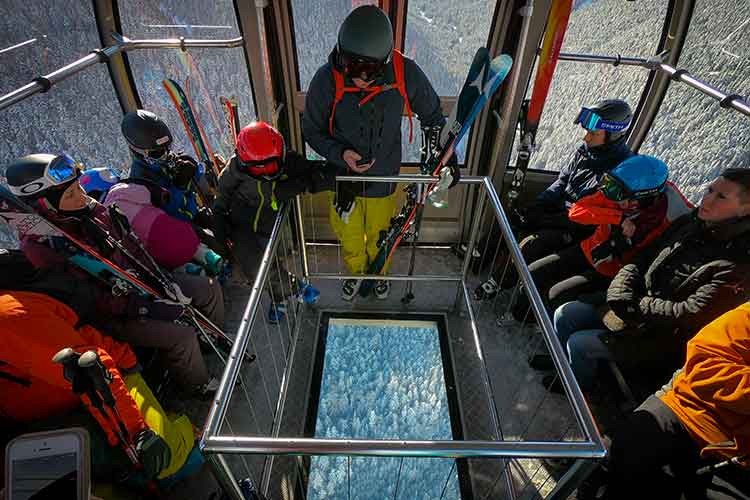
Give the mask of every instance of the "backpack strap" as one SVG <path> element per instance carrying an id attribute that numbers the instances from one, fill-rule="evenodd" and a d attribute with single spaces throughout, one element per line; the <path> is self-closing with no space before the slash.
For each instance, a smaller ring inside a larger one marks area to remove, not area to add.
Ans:
<path id="1" fill-rule="evenodd" d="M 344 83 L 344 77 L 342 73 L 335 68 L 332 68 L 335 86 L 335 94 L 330 117 L 329 118 L 329 134 L 333 136 L 333 128 L 336 106 L 346 92 L 368 93 L 365 97 L 358 102 L 360 106 L 365 104 L 381 93 L 395 88 L 403 98 L 409 122 L 409 143 L 413 143 L 413 114 L 406 89 L 403 54 L 394 49 L 392 62 L 394 70 L 395 83 L 369 87 L 365 89 L 357 87 L 346 87 Z"/>

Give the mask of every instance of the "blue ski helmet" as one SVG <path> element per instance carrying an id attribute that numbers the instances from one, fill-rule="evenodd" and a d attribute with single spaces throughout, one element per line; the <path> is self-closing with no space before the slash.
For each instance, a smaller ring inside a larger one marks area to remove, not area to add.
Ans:
<path id="1" fill-rule="evenodd" d="M 653 197 L 663 192 L 668 178 L 668 167 L 662 160 L 646 155 L 636 155 L 627 159 L 611 170 L 603 175 L 600 181 L 600 189 L 607 198 L 614 201 L 633 200 L 641 200 Z"/>
<path id="2" fill-rule="evenodd" d="M 106 167 L 102 168 L 96 168 L 85 170 L 80 177 L 79 182 L 87 194 L 102 202 L 103 197 L 111 187 L 118 183 L 120 179 L 116 172 L 110 168 Z"/>

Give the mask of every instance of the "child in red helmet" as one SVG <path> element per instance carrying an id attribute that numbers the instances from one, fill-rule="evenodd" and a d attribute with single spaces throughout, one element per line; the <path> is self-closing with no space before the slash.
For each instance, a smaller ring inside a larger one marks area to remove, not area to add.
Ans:
<path id="1" fill-rule="evenodd" d="M 279 208 L 285 202 L 304 192 L 316 192 L 335 189 L 335 172 L 327 171 L 293 151 L 287 151 L 282 135 L 273 126 L 261 121 L 257 121 L 245 126 L 238 135 L 235 154 L 229 159 L 227 167 L 220 173 L 218 191 L 214 204 L 214 234 L 223 247 L 220 252 L 226 258 L 233 257 L 250 283 L 254 281 L 260 260 L 270 236 Z M 275 272 L 271 284 L 271 289 L 277 308 L 292 291 L 284 288 Z M 268 318 L 272 320 L 280 313 L 273 306 Z"/>

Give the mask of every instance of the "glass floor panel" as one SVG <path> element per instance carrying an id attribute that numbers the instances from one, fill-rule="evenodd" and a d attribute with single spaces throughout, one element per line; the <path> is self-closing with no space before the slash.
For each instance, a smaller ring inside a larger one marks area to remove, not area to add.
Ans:
<path id="1" fill-rule="evenodd" d="M 329 438 L 444 440 L 462 439 L 455 403 L 451 401 L 452 381 L 448 356 L 440 321 L 405 319 L 366 319 L 332 316 L 323 322 L 319 344 L 319 358 L 313 385 L 319 384 L 316 412 L 314 407 L 314 437 Z M 416 458 L 371 457 L 311 457 L 307 499 L 373 499 L 392 498 L 415 499 L 461 499 L 456 461 L 452 459 Z"/>

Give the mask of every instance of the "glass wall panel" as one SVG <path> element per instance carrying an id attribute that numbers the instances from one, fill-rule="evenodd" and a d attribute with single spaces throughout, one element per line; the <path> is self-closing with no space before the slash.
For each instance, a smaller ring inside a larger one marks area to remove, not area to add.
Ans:
<path id="1" fill-rule="evenodd" d="M 704 187 L 726 167 L 750 167 L 750 119 L 733 110 L 719 108 L 718 102 L 681 83 L 672 82 L 656 119 L 640 151 L 663 159 L 670 167 L 670 177 L 691 201 L 699 203 Z M 750 94 L 750 3 L 730 0 L 705 1 L 697 2 L 691 23 L 690 30 L 677 66 L 686 69 L 698 78 L 718 87 L 727 93 Z"/>
<path id="2" fill-rule="evenodd" d="M 471 61 L 478 47 L 487 45 L 491 22 L 496 2 L 492 0 L 479 0 L 468 3 L 449 0 L 418 0 L 409 2 L 404 50 L 405 54 L 417 62 L 431 81 L 439 96 L 455 96 L 463 83 Z"/>
<path id="3" fill-rule="evenodd" d="M 132 52 L 128 55 L 136 85 L 144 107 L 164 118 L 175 136 L 176 149 L 194 154 L 178 114 L 161 82 L 167 78 L 177 81 L 189 96 L 198 120 L 202 124 L 211 147 L 215 153 L 230 155 L 234 148 L 219 100 L 221 96 L 238 98 L 240 125 L 245 125 L 256 118 L 251 86 L 242 47 L 229 49 L 192 49 L 186 52 L 169 49 L 161 49 Z M 119 7 L 124 34 L 131 37 L 165 38 L 183 36 L 188 38 L 225 39 L 240 36 L 233 3 L 229 0 L 206 2 L 195 0 L 164 0 L 157 2 L 142 0 L 128 0 L 119 2 Z"/>
<path id="4" fill-rule="evenodd" d="M 581 142 L 583 130 L 573 122 L 581 106 L 606 98 L 619 98 L 627 100 L 635 110 L 648 76 L 647 70 L 639 68 L 559 61 L 545 106 L 537 136 L 538 149 L 532 157 L 531 168 L 550 170 L 559 170 L 569 159 L 573 151 Z M 625 2 L 618 0 L 577 0 L 569 21 L 569 25 L 562 48 L 563 52 L 649 57 L 655 53 L 663 27 L 668 3 L 666 0 L 643 2 Z M 533 74 L 527 95 L 530 96 L 533 83 Z"/>
<path id="5" fill-rule="evenodd" d="M 330 53 L 336 45 L 339 27 L 350 11 L 359 6 L 367 4 L 377 5 L 377 0 L 292 0 L 292 6 L 300 84 L 300 90 L 306 91 L 311 80 L 318 68 L 326 62 Z"/>
<path id="6" fill-rule="evenodd" d="M 64 151 L 88 166 L 107 166 L 122 170 L 127 163 L 129 154 L 119 128 L 122 112 L 105 65 L 96 65 L 54 86 L 49 92 L 33 96 L 0 112 L 0 165 L 14 158 L 36 152 L 58 153 Z M 91 2 L 72 2 L 62 9 L 59 3 L 51 0 L 10 0 L 2 3 L 0 22 L 0 63 L 3 69 L 0 75 L 0 92 L 5 93 L 29 82 L 33 77 L 50 72 L 74 61 L 100 45 Z M 8 48 L 19 42 L 35 40 L 15 49 Z"/>

